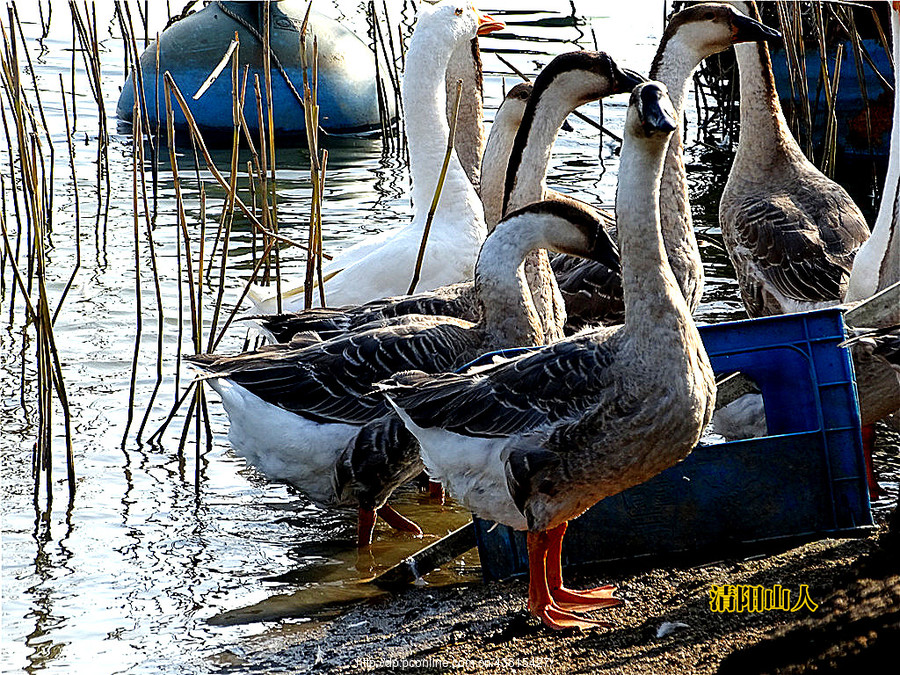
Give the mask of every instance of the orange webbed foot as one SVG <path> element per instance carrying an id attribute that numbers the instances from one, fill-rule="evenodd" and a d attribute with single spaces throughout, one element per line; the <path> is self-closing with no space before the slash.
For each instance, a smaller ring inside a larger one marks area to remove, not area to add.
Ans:
<path id="1" fill-rule="evenodd" d="M 542 621 L 546 626 L 555 630 L 560 630 L 570 628 L 576 628 L 580 630 L 588 630 L 596 628 L 608 628 L 614 625 L 606 622 L 580 617 L 553 604 L 544 606 L 536 608 L 531 610 L 532 614 Z"/>
<path id="2" fill-rule="evenodd" d="M 555 604 L 564 610 L 581 612 L 602 609 L 624 604 L 622 599 L 614 595 L 617 587 L 610 585 L 605 585 L 593 589 L 577 590 L 568 589 L 563 587 L 551 590 L 551 595 Z"/>
<path id="3" fill-rule="evenodd" d="M 395 510 L 390 505 L 386 504 L 377 510 L 377 514 L 384 519 L 387 524 L 397 530 L 410 533 L 416 537 L 423 537 L 423 530 L 414 522 L 410 520 Z"/>

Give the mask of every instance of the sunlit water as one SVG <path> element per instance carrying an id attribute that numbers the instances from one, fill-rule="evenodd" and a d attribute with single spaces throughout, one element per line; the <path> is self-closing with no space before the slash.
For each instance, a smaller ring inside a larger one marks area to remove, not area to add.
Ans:
<path id="1" fill-rule="evenodd" d="M 353 547 L 354 514 L 321 511 L 289 488 L 269 483 L 233 455 L 225 439 L 227 419 L 215 400 L 210 405 L 213 440 L 178 448 L 185 417 L 178 416 L 157 444 L 139 441 L 137 434 L 155 385 L 158 330 L 150 251 L 143 221 L 139 221 L 138 252 L 143 323 L 132 422 L 126 435 L 137 319 L 131 137 L 123 132 L 111 135 L 109 222 L 98 227 L 96 179 L 97 108 L 87 87 L 81 53 L 75 53 L 76 162 L 81 223 L 81 267 L 57 321 L 56 330 L 73 421 L 77 494 L 68 510 L 62 428 L 58 425 L 54 457 L 53 504 L 48 510 L 44 491 L 35 503 L 30 466 L 36 419 L 32 332 L 23 326 L 21 300 L 14 320 L 0 331 L 2 450 L 3 592 L 2 662 L 4 671 L 101 672 L 192 672 L 217 668 L 214 656 L 227 648 L 239 653 L 241 641 L 251 635 L 276 635 L 279 629 L 258 624 L 213 626 L 208 619 L 247 608 L 268 616 L 291 614 L 373 592 L 357 583 L 415 551 L 422 543 L 381 527 L 372 554 L 359 560 Z M 546 3 L 499 0 L 487 8 L 508 21 L 508 33 L 482 40 L 487 77 L 485 91 L 490 118 L 502 95 L 500 50 L 523 71 L 533 73 L 556 53 L 597 44 L 624 65 L 646 73 L 663 25 L 664 6 L 655 0 L 617 3 L 574 2 L 572 12 L 538 12 Z M 407 168 L 395 157 L 384 154 L 377 139 L 330 143 L 324 214 L 326 246 L 335 251 L 366 234 L 401 225 L 409 215 Z M 53 0 L 49 35 L 42 39 L 36 4 L 20 2 L 23 23 L 56 153 L 49 293 L 58 299 L 75 265 L 75 192 L 68 164 L 59 77 L 62 73 L 71 116 L 71 17 L 65 2 Z M 172 175 L 167 161 L 160 161 L 159 214 L 152 233 L 164 306 L 162 382 L 141 438 L 155 432 L 192 374 L 183 367 L 176 382 L 175 358 L 179 337 L 178 245 Z M 616 143 L 573 117 L 574 131 L 559 136 L 549 180 L 554 187 L 595 203 L 613 205 L 617 164 Z M 283 234 L 302 240 L 309 211 L 308 154 L 300 149 L 281 149 L 278 154 L 279 215 Z M 741 317 L 742 311 L 727 260 L 715 246 L 703 245 L 708 289 L 698 316 L 704 322 Z M 124 75 L 122 44 L 110 1 L 97 6 L 101 38 L 105 109 L 112 113 Z M 465 522 L 468 515 L 407 488 L 394 503 L 421 523 L 431 541 Z M 699 163 L 691 173 L 697 228 L 716 238 L 716 207 L 727 167 Z M 225 306 L 233 307 L 252 266 L 249 228 L 238 222 L 231 244 L 233 274 L 226 280 Z M 192 157 L 179 153 L 189 221 L 199 221 L 200 204 Z M 211 247 L 223 193 L 202 170 L 208 217 L 207 247 Z M 347 24 L 362 33 L 365 23 L 353 3 L 321 2 L 317 9 L 346 17 Z M 477 577 L 477 556 L 468 556 L 435 581 Z M 620 130 L 626 99 L 618 96 L 604 105 L 604 124 Z M 286 275 L 298 278 L 306 265 L 301 253 L 289 250 L 282 256 Z M 1 156 L 9 222 L 15 227 L 7 151 Z M 235 326 L 220 345 L 221 352 L 241 349 L 246 330 Z M 150 32 L 165 25 L 165 3 L 151 3 Z M 8 312 L 11 278 L 5 276 L 3 311 Z M 211 317 L 214 291 L 207 290 L 206 319 Z M 228 153 L 215 154 L 219 167 L 227 167 Z M 184 351 L 191 352 L 185 316 Z M 596 118 L 600 112 L 595 104 L 584 111 Z M 897 481 L 886 481 L 895 495 Z"/>

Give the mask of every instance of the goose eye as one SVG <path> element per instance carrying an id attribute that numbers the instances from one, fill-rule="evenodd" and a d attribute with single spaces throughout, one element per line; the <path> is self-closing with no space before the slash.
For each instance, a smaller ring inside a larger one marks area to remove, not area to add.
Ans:
<path id="1" fill-rule="evenodd" d="M 455 13 L 457 16 L 461 16 L 463 13 L 463 9 L 461 8 L 457 8 L 455 9 Z"/>
<path id="2" fill-rule="evenodd" d="M 712 12 L 708 12 L 704 17 L 705 20 L 713 20 L 715 17 L 713 13 Z"/>

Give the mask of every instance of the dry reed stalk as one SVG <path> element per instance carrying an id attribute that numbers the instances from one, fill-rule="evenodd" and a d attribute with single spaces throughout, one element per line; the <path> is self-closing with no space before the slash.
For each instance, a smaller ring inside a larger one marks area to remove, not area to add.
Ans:
<path id="1" fill-rule="evenodd" d="M 81 216 L 77 174 L 75 167 L 75 153 L 72 136 L 72 131 L 69 119 L 62 74 L 59 75 L 62 109 L 63 109 L 66 132 L 68 154 L 71 171 L 74 199 L 75 221 L 75 254 L 76 258 L 74 267 L 59 300 L 53 316 L 53 323 L 55 323 L 61 308 L 74 282 L 76 276 L 81 266 L 81 243 L 80 224 Z"/>
<path id="2" fill-rule="evenodd" d="M 239 46 L 233 50 L 232 67 L 233 139 L 229 189 L 223 214 L 219 229 L 224 225 L 224 234 L 220 266 L 219 283 L 213 317 L 211 323 L 207 351 L 212 351 L 215 341 L 214 337 L 218 323 L 225 291 L 225 277 L 228 261 L 230 236 L 232 229 L 234 210 L 234 201 L 237 189 L 237 181 L 239 169 L 238 165 L 240 146 L 240 140 L 243 100 L 246 84 L 246 70 L 243 86 L 239 90 Z M 234 41 L 239 43 L 237 32 Z M 220 235 L 217 231 L 216 243 Z"/>
<path id="3" fill-rule="evenodd" d="M 206 269 L 206 281 L 209 282 L 218 247 L 228 220 L 233 214 L 234 204 L 231 196 L 235 190 L 237 167 L 237 155 L 240 145 L 240 126 L 241 114 L 234 109 L 238 102 L 233 101 L 233 120 L 232 159 L 230 165 L 229 189 L 224 202 L 216 233 Z M 194 100 L 198 100 L 207 89 L 210 84 L 216 79 L 229 60 L 232 61 L 232 70 L 236 69 L 239 56 L 239 37 L 236 30 L 234 36 L 222 59 L 194 96 Z M 243 91 L 239 93 L 234 72 L 232 72 L 232 98 L 243 103 Z M 227 249 L 222 254 L 227 257 Z"/>
<path id="4" fill-rule="evenodd" d="M 140 244 L 140 217 L 138 180 L 140 147 L 142 143 L 140 132 L 142 115 L 139 98 L 135 96 L 133 106 L 133 127 L 135 131 L 132 136 L 132 211 L 134 255 L 135 291 L 135 305 L 136 325 L 127 411 L 125 426 L 121 442 L 121 449 L 125 448 L 129 431 L 133 420 L 133 410 L 136 391 L 138 363 L 140 355 L 140 347 L 143 330 L 143 304 L 141 286 Z"/>
<path id="5" fill-rule="evenodd" d="M 847 8 L 842 8 L 845 21 L 849 26 L 849 31 L 853 45 L 854 62 L 865 114 L 866 126 L 866 136 L 869 156 L 871 160 L 872 178 L 872 185 L 877 184 L 877 173 L 875 167 L 874 155 L 872 141 L 872 122 L 868 92 L 863 65 L 863 56 L 868 57 L 868 54 L 863 45 L 857 29 L 854 12 Z M 879 74 L 877 68 L 873 68 L 874 72 Z M 873 15 L 877 16 L 873 10 Z"/>
<path id="6" fill-rule="evenodd" d="M 228 181 L 221 173 L 216 166 L 197 126 L 190 109 L 168 70 L 164 75 L 164 81 L 167 87 L 167 91 L 174 97 L 186 118 L 187 124 L 191 134 L 210 172 L 216 181 L 224 190 L 228 190 Z M 279 242 L 306 250 L 306 245 L 279 234 L 265 227 L 246 204 L 239 197 L 235 195 L 235 204 L 243 213 L 251 225 L 265 235 L 274 239 Z M 171 104 L 169 100 L 167 107 Z"/>
<path id="7" fill-rule="evenodd" d="M 106 230 L 111 190 L 108 159 L 108 134 L 102 84 L 98 32 L 96 18 L 96 6 L 92 3 L 90 11 L 86 0 L 84 2 L 85 16 L 83 17 L 75 0 L 69 0 L 70 11 L 79 41 L 91 91 L 98 108 L 99 126 L 97 156 L 97 191 L 98 199 L 97 222 L 103 217 L 104 242 Z M 102 189 L 105 177 L 105 191 Z M 106 199 L 104 206 L 103 198 L 105 194 Z"/>
<path id="8" fill-rule="evenodd" d="M 837 121 L 835 112 L 836 92 L 843 50 L 843 45 L 838 44 L 833 81 L 828 71 L 824 16 L 820 2 L 813 5 L 820 58 L 820 83 L 823 88 L 826 101 L 826 119 L 825 140 L 820 168 L 826 176 L 833 177 L 836 146 L 836 129 Z"/>
<path id="9" fill-rule="evenodd" d="M 188 231 L 178 165 L 175 149 L 175 139 L 174 118 L 171 97 L 176 88 L 168 71 L 165 75 L 165 99 L 169 155 L 176 201 L 178 228 L 184 249 L 185 271 L 188 279 L 189 301 L 191 313 L 191 324 L 194 328 L 199 325 L 197 312 L 198 300 L 195 292 L 190 236 Z M 179 319 L 179 347 L 176 359 L 176 388 L 179 380 L 181 358 L 181 338 L 183 329 Z M 192 335 L 195 354 L 200 352 L 200 346 L 195 330 Z M 183 453 L 183 438 L 178 449 L 179 456 Z M 179 263 L 179 288 L 182 280 L 181 268 Z M 156 432 L 151 436 L 151 440 L 161 434 L 161 430 Z M 181 290 L 178 299 L 182 300 Z M 179 306 L 183 307 L 183 302 L 179 302 Z"/>
<path id="10" fill-rule="evenodd" d="M 47 142 L 50 158 L 49 185 L 54 185 L 55 150 L 49 130 L 42 102 L 41 96 L 37 95 L 35 99 L 40 116 L 41 123 L 40 128 Z M 30 51 L 27 48 L 23 49 L 27 62 L 27 68 L 31 76 L 32 88 L 34 92 L 39 92 L 36 70 L 31 58 Z M 16 6 L 13 3 L 10 7 L 11 16 L 10 21 L 14 19 L 22 44 L 28 45 L 23 31 Z M 49 190 L 47 208 L 48 228 L 52 230 L 53 206 L 53 190 Z"/>
<path id="11" fill-rule="evenodd" d="M 385 146 L 391 146 L 393 140 L 388 134 L 386 93 L 384 89 L 384 84 L 382 80 L 380 59 L 378 58 L 377 39 L 376 35 L 377 27 L 377 19 L 374 15 L 374 3 L 370 1 L 367 6 L 367 11 L 366 15 L 368 27 L 368 33 L 372 40 L 370 47 L 375 60 L 376 93 L 379 115 L 379 119 L 382 135 L 382 141 Z"/>
<path id="12" fill-rule="evenodd" d="M 428 238 L 433 220 L 439 201 L 453 149 L 461 95 L 462 81 L 458 80 L 454 102 L 453 113 L 450 123 L 450 130 L 444 160 L 424 227 L 413 276 L 407 294 L 413 294 L 419 280 Z"/>
<path id="13" fill-rule="evenodd" d="M 153 389 L 148 399 L 144 414 L 136 432 L 136 439 L 140 442 L 142 436 L 163 381 L 164 315 L 164 311 L 159 270 L 157 261 L 156 248 L 153 237 L 153 221 L 148 200 L 145 170 L 144 139 L 137 133 L 136 138 L 136 157 L 133 165 L 140 183 L 140 203 L 144 218 L 145 235 L 147 239 L 147 250 L 149 254 L 156 306 L 156 332 L 157 342 L 155 370 L 156 378 Z M 156 167 L 156 162 L 153 158 L 154 174 Z M 135 360 L 135 371 L 137 365 Z M 140 105 L 138 109 L 140 115 Z"/>
<path id="14" fill-rule="evenodd" d="M 150 150 L 151 173 L 153 188 L 153 207 L 154 219 L 157 211 L 158 195 L 158 151 L 156 141 L 159 135 L 159 130 L 158 125 L 155 133 L 150 125 L 150 113 L 146 98 L 143 72 L 137 47 L 129 5 L 126 2 L 124 14 L 121 8 L 120 0 L 116 0 L 116 6 L 120 24 L 120 29 L 126 50 L 136 67 L 132 72 L 132 81 L 134 86 L 135 98 L 139 100 L 142 108 L 143 132 Z M 159 125 L 158 76 L 159 44 L 157 38 L 155 88 L 155 113 Z M 146 33 L 146 19 L 144 24 Z"/>
<path id="15" fill-rule="evenodd" d="M 308 61 L 306 34 L 310 3 L 301 31 L 301 65 L 304 94 L 304 124 L 310 156 L 310 173 L 312 190 L 306 272 L 304 287 L 304 308 L 312 307 L 315 277 L 318 271 L 320 302 L 325 307 L 324 283 L 321 274 L 322 208 L 324 196 L 324 163 L 327 159 L 327 151 L 321 163 L 319 159 L 318 132 L 319 126 L 318 86 L 318 49 L 317 38 L 313 39 L 312 77 L 307 76 L 310 65 Z"/>
<path id="16" fill-rule="evenodd" d="M 269 145 L 270 171 L 270 192 L 268 196 L 270 200 L 272 219 L 270 225 L 273 232 L 278 233 L 276 174 L 275 135 L 274 122 L 274 108 L 271 69 L 271 0 L 265 0 L 264 15 L 263 48 L 263 65 L 266 97 L 267 129 L 267 137 Z M 273 247 L 275 270 L 276 300 L 277 313 L 281 313 L 282 309 L 281 301 L 282 281 L 280 271 L 280 251 L 278 247 Z M 307 13 L 301 30 L 305 30 L 312 4 L 310 0 L 307 9 Z"/>
<path id="17" fill-rule="evenodd" d="M 3 193 L 4 210 L 0 217 L 5 252 L 4 261 L 10 265 L 15 280 L 25 302 L 26 316 L 35 328 L 35 360 L 37 372 L 37 433 L 33 453 L 34 503 L 39 502 L 42 476 L 47 509 L 52 504 L 53 494 L 52 444 L 54 424 L 54 397 L 62 409 L 62 422 L 64 426 L 69 502 L 73 502 L 76 488 L 70 411 L 53 326 L 54 315 L 47 289 L 48 242 L 50 238 L 49 197 L 51 177 L 43 157 L 41 137 L 50 138 L 43 123 L 38 121 L 21 80 L 16 36 L 13 28 L 16 21 L 14 10 L 8 12 L 10 32 L 1 24 L 4 51 L 0 55 L 0 77 L 16 130 L 14 144 L 10 135 L 4 105 L 3 116 L 12 166 L 14 151 L 17 155 L 21 180 L 12 182 L 14 191 L 21 191 L 23 206 L 22 213 L 17 212 L 17 222 L 21 233 L 21 215 L 25 216 L 28 230 L 25 241 L 28 260 L 29 276 L 26 281 L 19 268 L 18 252 L 13 252 L 6 223 L 5 202 L 5 187 Z M 22 388 L 24 398 L 26 352 L 22 351 Z M 39 102 L 41 91 L 35 87 L 33 94 Z"/>

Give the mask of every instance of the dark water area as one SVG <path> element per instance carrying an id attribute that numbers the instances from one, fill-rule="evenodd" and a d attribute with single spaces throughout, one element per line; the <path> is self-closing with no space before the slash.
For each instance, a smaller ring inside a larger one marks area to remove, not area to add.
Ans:
<path id="1" fill-rule="evenodd" d="M 194 375 L 176 357 L 192 351 L 185 289 L 178 284 L 184 265 L 172 172 L 165 149 L 160 157 L 157 214 L 149 236 L 140 220 L 135 254 L 132 138 L 112 116 L 124 76 L 124 48 L 111 0 L 96 3 L 104 106 L 110 131 L 109 187 L 96 179 L 99 117 L 79 50 L 73 53 L 72 18 L 66 2 L 17 3 L 54 150 L 53 224 L 48 255 L 48 295 L 58 301 L 74 271 L 74 280 L 54 326 L 71 413 L 77 487 L 73 503 L 67 504 L 64 431 L 59 410 L 54 413 L 52 504 L 43 487 L 35 500 L 31 461 L 38 424 L 34 330 L 26 324 L 21 297 L 10 312 L 13 279 L 4 266 L 0 339 L 0 477 L 2 481 L 2 638 L 0 668 L 5 673 L 189 673 L 219 671 L 214 657 L 226 649 L 238 654 L 243 640 L 277 640 L 330 610 L 376 593 L 364 581 L 466 522 L 470 516 L 450 501 L 444 507 L 412 487 L 402 489 L 391 503 L 424 526 L 424 542 L 379 526 L 372 552 L 359 556 L 354 546 L 355 513 L 318 509 L 290 487 L 269 482 L 234 455 L 226 439 L 228 419 L 215 397 L 210 399 L 211 437 L 185 426 L 184 409 L 159 438 L 149 441 Z M 496 57 L 499 53 L 532 77 L 556 53 L 599 46 L 623 65 L 646 73 L 661 33 L 666 7 L 656 0 L 615 3 L 570 2 L 557 12 L 536 1 L 497 0 L 484 8 L 508 22 L 508 30 L 483 39 L 487 117 L 490 121 L 505 89 L 519 81 Z M 368 235 L 403 225 L 410 216 L 408 167 L 396 153 L 384 152 L 379 139 L 327 140 L 329 154 L 323 214 L 325 247 L 334 252 Z M 688 110 L 688 157 L 692 204 L 705 265 L 706 290 L 697 321 L 710 323 L 744 317 L 733 274 L 721 242 L 717 212 L 730 158 L 694 145 L 696 115 Z M 574 116 L 555 146 L 548 184 L 591 203 L 613 207 L 618 162 L 617 143 Z M 277 191 L 282 235 L 304 239 L 310 210 L 309 152 L 302 148 L 277 149 Z M 202 236 L 209 254 L 225 194 L 185 145 L 176 146 L 187 221 L 197 226 L 205 209 L 208 225 Z M 248 223 L 236 218 L 224 291 L 225 308 L 234 306 L 253 267 L 255 243 Z M 877 461 L 891 498 L 875 505 L 881 518 L 897 495 L 900 472 L 897 435 L 883 434 Z M 424 580 L 434 584 L 478 581 L 478 557 L 473 552 Z M 366 22 L 356 3 L 327 0 L 316 7 L 363 35 Z M 0 149 L 5 217 L 15 240 L 16 219 L 10 149 Z M 609 129 L 620 129 L 627 100 L 620 95 L 605 102 L 601 116 Z M 301 278 L 306 264 L 303 253 L 288 249 L 281 254 L 285 277 Z M 73 127 L 75 182 L 68 161 L 60 74 Z M 217 350 L 234 353 L 245 345 L 247 329 L 233 325 Z M 148 3 L 150 35 L 166 25 L 168 2 Z M 213 284 L 203 290 L 204 321 L 208 329 L 217 290 Z M 872 185 L 864 180 L 854 193 L 870 214 Z M 157 266 L 162 314 L 157 308 L 150 242 Z M 230 152 L 219 149 L 212 153 L 219 168 L 228 167 Z M 241 623 L 242 619 L 292 616 L 271 624 Z M 598 120 L 601 110 L 594 103 L 581 111 Z M 130 395 L 136 342 L 138 347 L 133 402 Z M 408 4 L 397 2 L 397 16 L 411 16 Z M 143 329 L 137 338 L 139 296 Z M 97 216 L 108 199 L 108 219 Z M 34 104 L 28 67 L 26 90 Z M 239 190 L 246 195 L 248 181 L 242 176 Z M 42 19 L 52 27 L 42 38 Z"/>

